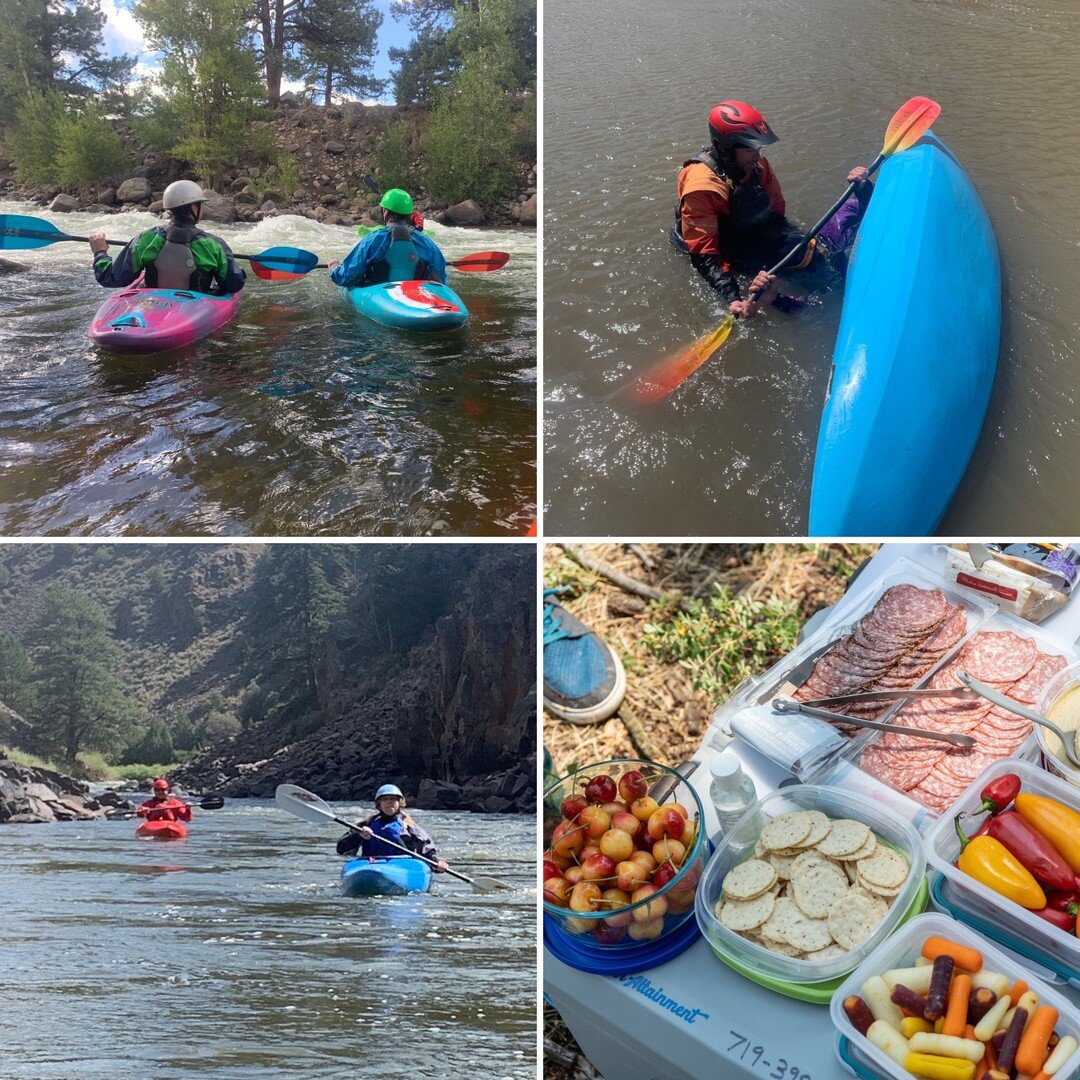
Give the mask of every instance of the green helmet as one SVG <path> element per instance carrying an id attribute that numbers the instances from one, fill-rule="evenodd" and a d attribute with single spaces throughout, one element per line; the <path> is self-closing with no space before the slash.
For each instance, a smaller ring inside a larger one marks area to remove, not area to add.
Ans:
<path id="1" fill-rule="evenodd" d="M 412 197 L 402 189 L 394 188 L 385 192 L 380 201 L 380 206 L 392 213 L 404 216 L 410 215 L 414 209 L 414 203 Z"/>

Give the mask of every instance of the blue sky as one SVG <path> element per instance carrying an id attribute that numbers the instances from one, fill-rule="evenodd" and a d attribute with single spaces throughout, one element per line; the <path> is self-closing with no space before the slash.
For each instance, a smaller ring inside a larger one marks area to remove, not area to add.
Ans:
<path id="1" fill-rule="evenodd" d="M 101 0 L 101 8 L 107 19 L 104 35 L 106 46 L 110 55 L 138 53 L 139 62 L 136 71 L 139 76 L 152 75 L 159 62 L 157 55 L 149 52 L 140 27 L 131 14 L 132 0 Z M 405 20 L 396 20 L 390 9 L 390 0 L 376 0 L 374 5 L 383 15 L 383 21 L 378 33 L 376 58 L 374 68 L 375 78 L 385 79 L 389 76 L 391 65 L 387 54 L 390 47 L 402 47 L 410 41 L 413 36 Z M 301 84 L 287 84 L 298 89 Z"/>

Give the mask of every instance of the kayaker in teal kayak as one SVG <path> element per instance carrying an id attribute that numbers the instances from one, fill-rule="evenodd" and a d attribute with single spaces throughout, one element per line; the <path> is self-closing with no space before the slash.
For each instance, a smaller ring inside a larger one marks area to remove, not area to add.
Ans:
<path id="1" fill-rule="evenodd" d="M 350 830 L 337 842 L 336 849 L 339 856 L 354 857 L 358 851 L 364 858 L 382 858 L 402 855 L 402 851 L 382 839 L 407 848 L 415 854 L 434 861 L 437 873 L 446 870 L 449 865 L 445 860 L 440 860 L 433 840 L 404 810 L 406 797 L 396 785 L 386 784 L 378 789 L 375 799 L 377 813 L 357 823 L 358 831 Z"/>
<path id="2" fill-rule="evenodd" d="M 727 303 L 730 312 L 739 317 L 751 317 L 764 302 L 788 312 L 799 309 L 804 301 L 779 294 L 776 277 L 767 275 L 761 268 L 775 264 L 802 240 L 802 231 L 786 218 L 786 203 L 777 177 L 761 150 L 779 140 L 760 111 L 743 101 L 727 100 L 714 107 L 708 116 L 711 145 L 684 163 L 678 177 L 675 223 L 670 236 L 672 244 L 689 255 L 693 266 Z M 846 265 L 846 255 L 874 188 L 864 167 L 850 170 L 847 180 L 858 184 L 856 191 L 812 241 L 801 263 L 790 265 L 790 270 L 825 270 L 825 256 L 841 274 Z M 749 288 L 763 290 L 758 300 L 743 300 L 737 276 L 738 272 L 756 274 Z"/>
<path id="3" fill-rule="evenodd" d="M 170 224 L 145 231 L 131 240 L 113 261 L 103 231 L 91 233 L 88 238 L 93 255 L 93 267 L 96 279 L 100 285 L 111 288 L 129 286 L 142 274 L 144 287 L 183 290 L 219 295 L 239 292 L 244 286 L 247 274 L 235 264 L 231 250 L 224 240 L 198 228 L 205 199 L 202 189 L 193 181 L 181 180 L 171 184 L 163 191 L 163 205 L 170 215 Z"/>
<path id="4" fill-rule="evenodd" d="M 190 805 L 172 796 L 169 782 L 162 778 L 156 778 L 153 782 L 153 795 L 136 809 L 136 816 L 152 821 L 173 821 L 190 822 L 192 817 Z"/>
<path id="5" fill-rule="evenodd" d="M 412 220 L 414 201 L 406 191 L 395 188 L 387 191 L 379 201 L 385 226 L 370 233 L 357 244 L 343 262 L 332 260 L 328 262 L 331 280 L 339 286 L 353 287 L 408 280 L 433 280 L 446 284 L 446 259 L 436 244 L 416 228 Z"/>

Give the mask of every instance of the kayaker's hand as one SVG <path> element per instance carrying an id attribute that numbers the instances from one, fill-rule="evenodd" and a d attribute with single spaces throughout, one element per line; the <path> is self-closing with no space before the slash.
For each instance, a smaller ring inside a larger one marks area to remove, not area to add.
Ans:
<path id="1" fill-rule="evenodd" d="M 751 283 L 749 291 L 762 290 L 761 294 L 753 300 L 749 299 L 734 301 L 729 305 L 729 311 L 739 318 L 748 318 L 755 314 L 762 303 L 772 303 L 778 293 L 778 278 L 774 275 L 770 275 L 764 270 L 758 273 Z"/>
<path id="2" fill-rule="evenodd" d="M 850 183 L 861 183 L 869 180 L 869 170 L 864 167 L 855 167 L 847 174 L 847 181 Z"/>
<path id="3" fill-rule="evenodd" d="M 366 841 L 371 840 L 374 834 L 372 830 L 367 826 L 359 827 L 358 833 L 362 841 Z"/>
<path id="4" fill-rule="evenodd" d="M 449 868 L 449 864 L 444 860 L 439 860 L 435 867 L 436 872 L 445 872 Z"/>
<path id="5" fill-rule="evenodd" d="M 342 264 L 339 260 L 338 260 L 328 260 L 327 264 L 327 268 L 330 272 Z"/>
<path id="6" fill-rule="evenodd" d="M 104 231 L 99 231 L 89 234 L 88 239 L 93 255 L 106 254 L 109 246 L 106 240 Z"/>

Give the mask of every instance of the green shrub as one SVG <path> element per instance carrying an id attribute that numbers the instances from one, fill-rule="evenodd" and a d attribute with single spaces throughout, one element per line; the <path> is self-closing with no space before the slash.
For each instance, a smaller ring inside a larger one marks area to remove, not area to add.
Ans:
<path id="1" fill-rule="evenodd" d="M 300 186 L 301 179 L 299 167 L 292 155 L 287 151 L 280 151 L 275 159 L 278 169 L 278 182 L 285 193 L 291 197 Z"/>
<path id="2" fill-rule="evenodd" d="M 120 760 L 121 765 L 144 764 L 174 759 L 174 748 L 170 732 L 162 720 L 156 718 L 150 724 L 140 740 L 126 749 Z"/>
<path id="3" fill-rule="evenodd" d="M 248 154 L 257 166 L 266 166 L 277 161 L 278 151 L 272 124 L 263 122 L 252 125 L 248 134 L 247 145 Z"/>
<path id="4" fill-rule="evenodd" d="M 373 158 L 375 175 L 384 191 L 396 187 L 409 190 L 415 185 L 412 170 L 413 149 L 409 123 L 403 119 L 386 121 Z"/>
<path id="5" fill-rule="evenodd" d="M 56 180 L 60 185 L 69 188 L 117 182 L 128 170 L 131 160 L 114 128 L 101 114 L 97 106 L 90 102 L 81 114 L 68 115 L 60 126 L 56 155 Z"/>
<path id="6" fill-rule="evenodd" d="M 105 779 L 117 779 L 141 781 L 165 775 L 176 767 L 179 762 L 175 761 L 169 763 L 143 764 L 135 764 L 116 767 L 110 767 L 111 775 Z"/>
<path id="7" fill-rule="evenodd" d="M 59 94 L 51 91 L 46 93 L 30 92 L 17 112 L 15 129 L 11 139 L 11 153 L 20 183 L 50 184 L 56 182 L 58 138 L 65 121 L 64 104 Z"/>

